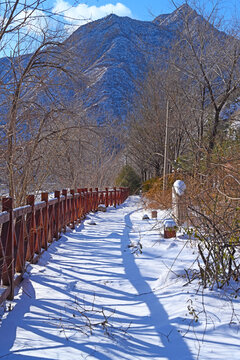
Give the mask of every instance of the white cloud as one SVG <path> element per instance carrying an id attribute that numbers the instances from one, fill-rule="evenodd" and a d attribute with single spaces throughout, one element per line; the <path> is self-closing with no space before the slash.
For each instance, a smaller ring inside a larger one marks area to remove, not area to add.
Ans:
<path id="1" fill-rule="evenodd" d="M 131 10 L 123 4 L 119 2 L 115 5 L 110 3 L 99 7 L 95 6 L 89 6 L 85 3 L 81 3 L 76 6 L 73 6 L 64 0 L 57 0 L 52 11 L 54 13 L 63 16 L 66 22 L 68 22 L 72 31 L 78 27 L 87 23 L 91 21 L 99 19 L 113 13 L 120 16 L 127 16 L 131 17 L 132 15 Z"/>
<path id="2" fill-rule="evenodd" d="M 33 10 L 35 11 L 29 10 L 23 10 L 15 17 L 14 22 L 14 26 L 22 24 L 24 28 L 39 35 L 43 33 L 48 27 L 48 18 L 44 12 L 40 10 Z"/>

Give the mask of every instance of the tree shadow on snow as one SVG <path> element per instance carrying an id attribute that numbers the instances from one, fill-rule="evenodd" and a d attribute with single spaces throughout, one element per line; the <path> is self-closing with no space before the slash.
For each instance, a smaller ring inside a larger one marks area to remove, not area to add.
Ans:
<path id="1" fill-rule="evenodd" d="M 125 215 L 125 227 L 123 232 L 121 248 L 122 251 L 123 263 L 127 277 L 138 293 L 137 299 L 143 301 L 148 307 L 150 315 L 145 321 L 145 325 L 149 327 L 154 327 L 155 331 L 159 336 L 160 341 L 162 345 L 152 348 L 150 342 L 147 346 L 149 347 L 149 353 L 153 352 L 155 356 L 164 357 L 170 360 L 176 360 L 180 359 L 189 360 L 193 360 L 194 358 L 184 340 L 177 330 L 170 322 L 167 314 L 156 295 L 152 291 L 152 290 L 146 281 L 142 276 L 137 265 L 136 265 L 133 254 L 128 250 L 127 250 L 129 242 L 128 241 L 130 232 L 133 225 L 130 218 L 131 214 L 135 212 L 134 210 L 132 213 Z M 135 345 L 136 347 L 138 344 L 141 349 L 142 343 L 137 344 L 137 339 Z"/>
<path id="2" fill-rule="evenodd" d="M 48 278 L 41 274 L 34 274 L 34 282 L 47 286 L 59 294 L 59 299 L 66 294 L 66 303 L 51 299 L 35 299 L 34 289 L 29 279 L 24 280 L 22 297 L 16 304 L 15 308 L 2 323 L 0 330 L 0 359 L 19 360 L 39 359 L 39 354 L 44 351 L 44 359 L 49 360 L 55 358 L 63 359 L 61 352 L 65 347 L 69 348 L 69 358 L 85 359 L 89 357 L 96 360 L 131 359 L 158 359 L 165 358 L 169 360 L 193 360 L 193 356 L 178 331 L 170 322 L 167 314 L 156 295 L 152 291 L 145 278 L 141 274 L 135 262 L 134 257 L 128 247 L 128 240 L 132 225 L 130 217 L 133 212 L 124 216 L 124 221 L 121 220 L 121 229 L 113 226 L 101 235 L 93 231 L 87 234 L 77 231 L 71 234 L 72 239 L 59 241 L 60 248 L 63 253 L 58 253 L 58 257 L 50 260 L 47 266 L 55 276 Z M 56 332 L 56 324 L 50 324 L 48 318 L 43 319 L 43 314 L 50 314 L 57 319 L 65 314 L 70 317 L 74 298 L 80 302 L 84 299 L 84 306 L 91 308 L 93 294 L 96 294 L 96 302 L 94 306 L 98 311 L 103 308 L 110 312 L 114 310 L 113 321 L 114 327 L 110 328 L 112 338 L 96 330 L 98 336 L 78 337 L 79 342 L 74 338 L 69 337 L 68 339 Z M 17 334 L 17 327 L 23 328 L 27 332 L 43 339 L 40 349 L 39 343 L 28 343 L 18 348 L 14 346 Z M 66 287 L 63 288 L 58 280 L 63 274 L 66 279 Z M 125 335 L 121 329 L 127 324 L 131 324 Z M 135 305 L 140 311 L 129 311 L 132 306 L 135 310 Z M 71 252 L 68 251 L 67 242 L 70 242 Z M 141 308 L 145 309 L 145 314 L 141 313 Z M 30 319 L 25 315 L 31 312 Z M 84 264 L 88 260 L 88 267 Z M 34 307 L 34 314 L 30 307 Z M 78 257 L 80 262 L 75 263 Z M 146 314 L 146 305 L 149 313 Z M 42 319 L 38 318 L 41 312 Z M 74 353 L 71 357 L 71 348 Z M 63 251 L 66 244 L 66 252 Z M 50 347 L 45 349 L 45 345 Z M 76 357 L 76 352 L 80 355 Z M 53 352 L 56 356 L 52 357 Z"/>

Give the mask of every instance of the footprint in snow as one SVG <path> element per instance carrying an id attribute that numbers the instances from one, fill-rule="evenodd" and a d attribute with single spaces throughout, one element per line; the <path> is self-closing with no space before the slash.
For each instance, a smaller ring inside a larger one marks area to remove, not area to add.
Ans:
<path id="1" fill-rule="evenodd" d="M 170 249 L 174 247 L 178 246 L 176 242 L 171 242 L 169 246 L 168 245 L 168 249 Z"/>

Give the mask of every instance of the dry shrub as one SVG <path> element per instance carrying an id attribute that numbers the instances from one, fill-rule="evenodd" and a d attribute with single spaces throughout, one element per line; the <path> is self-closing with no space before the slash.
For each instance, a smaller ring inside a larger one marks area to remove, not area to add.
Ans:
<path id="1" fill-rule="evenodd" d="M 193 210 L 197 215 L 200 212 L 207 216 L 214 215 L 214 219 L 228 219 L 231 223 L 235 216 L 235 211 L 240 205 L 239 191 L 240 187 L 240 177 L 236 172 L 232 173 L 228 171 L 226 172 L 222 165 L 211 170 L 211 173 L 206 176 L 199 176 L 198 174 L 193 177 L 188 177 L 187 182 L 187 188 L 186 199 L 189 210 Z"/>
<path id="2" fill-rule="evenodd" d="M 184 196 L 186 201 L 186 206 L 188 210 L 188 233 L 196 240 L 199 253 L 198 262 L 200 278 L 204 287 L 211 287 L 216 286 L 220 288 L 231 283 L 231 280 L 238 281 L 240 278 L 240 181 L 240 174 L 236 171 L 236 167 L 223 166 L 219 166 L 212 167 L 207 175 L 198 174 L 192 175 L 185 175 L 177 173 L 169 174 L 167 180 L 167 189 L 164 194 L 162 188 L 164 179 L 160 178 L 155 181 L 152 187 L 145 195 L 149 201 L 149 206 L 153 208 L 168 209 L 172 207 L 172 186 L 176 179 L 183 180 L 187 186 L 187 190 Z"/>
<path id="3" fill-rule="evenodd" d="M 239 174 L 230 172 L 221 166 L 217 166 L 210 171 L 212 172 L 203 178 L 196 176 L 191 184 L 188 184 L 187 201 L 189 219 L 192 226 L 188 233 L 193 233 L 194 238 L 198 240 L 199 259 L 198 264 L 203 285 L 212 287 L 215 285 L 220 288 L 229 284 L 233 278 L 236 282 L 240 277 L 240 268 L 239 255 L 240 243 L 239 239 L 240 235 L 240 198 L 238 198 L 239 190 Z M 189 190 L 192 186 L 192 191 Z"/>

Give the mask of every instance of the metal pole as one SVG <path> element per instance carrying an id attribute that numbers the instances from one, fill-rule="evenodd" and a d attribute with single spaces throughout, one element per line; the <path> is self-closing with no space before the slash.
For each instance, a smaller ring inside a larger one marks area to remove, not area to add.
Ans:
<path id="1" fill-rule="evenodd" d="M 163 176 L 163 191 L 165 191 L 166 190 L 167 182 L 166 174 L 167 170 L 167 155 L 168 137 L 168 129 L 169 111 L 169 102 L 167 99 L 166 113 L 166 117 L 165 132 L 165 136 L 164 153 L 164 159 Z"/>

